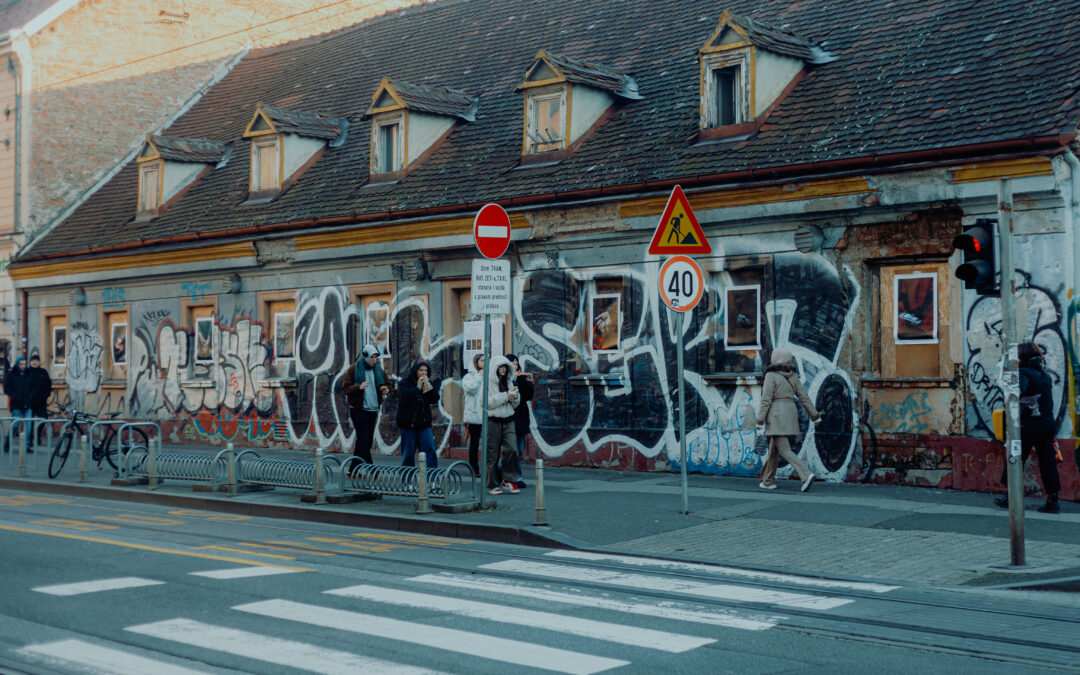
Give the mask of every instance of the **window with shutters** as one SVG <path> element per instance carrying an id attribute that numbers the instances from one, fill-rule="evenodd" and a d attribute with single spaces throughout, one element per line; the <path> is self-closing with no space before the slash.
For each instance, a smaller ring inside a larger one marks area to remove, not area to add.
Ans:
<path id="1" fill-rule="evenodd" d="M 375 118 L 372 125 L 372 140 L 371 173 L 376 174 L 387 174 L 404 170 L 403 159 L 405 155 L 404 140 L 404 115 L 400 114 L 382 115 Z"/>
<path id="2" fill-rule="evenodd" d="M 745 48 L 703 55 L 702 66 L 702 128 L 715 128 L 741 124 L 751 119 L 749 108 L 749 93 L 748 62 L 749 52 Z"/>
<path id="3" fill-rule="evenodd" d="M 558 150 L 565 148 L 566 124 L 566 88 L 560 87 L 555 90 L 530 92 L 527 98 L 527 138 L 526 147 L 528 153 L 537 153 Z"/>
<path id="4" fill-rule="evenodd" d="M 161 205 L 161 192 L 163 175 L 162 168 L 162 162 L 158 160 L 139 164 L 139 197 L 138 212 L 149 212 L 158 209 Z"/>
<path id="5" fill-rule="evenodd" d="M 280 136 L 258 138 L 252 141 L 251 174 L 251 192 L 259 193 L 277 190 L 280 188 L 280 169 L 281 165 L 280 148 Z"/>

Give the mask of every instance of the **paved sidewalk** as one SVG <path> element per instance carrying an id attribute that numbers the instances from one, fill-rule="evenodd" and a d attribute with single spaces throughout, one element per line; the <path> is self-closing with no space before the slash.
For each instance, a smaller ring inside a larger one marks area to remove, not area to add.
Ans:
<path id="1" fill-rule="evenodd" d="M 29 476 L 19 479 L 12 457 L 0 454 L 0 489 L 35 491 L 177 505 L 183 508 L 204 508 L 269 517 L 292 518 L 507 542 L 642 554 L 763 569 L 797 571 L 833 577 L 870 579 L 924 585 L 1028 585 L 1055 579 L 1065 589 L 1080 587 L 1080 504 L 1065 503 L 1061 515 L 1040 514 L 1035 509 L 1042 499 L 1029 498 L 1025 517 L 1028 567 L 1009 569 L 1008 513 L 992 504 L 992 495 L 908 487 L 816 483 L 811 491 L 800 494 L 798 481 L 781 481 L 779 490 L 759 490 L 756 479 L 689 475 L 689 515 L 682 514 L 680 475 L 550 467 L 544 469 L 548 527 L 534 527 L 534 467 L 526 466 L 527 487 L 520 494 L 495 496 L 496 509 L 460 514 L 415 515 L 415 499 L 388 497 L 378 501 L 319 506 L 299 502 L 300 491 L 281 489 L 230 496 L 220 493 L 193 492 L 191 483 L 168 481 L 151 493 L 145 486 L 111 487 L 112 471 L 93 470 L 87 483 L 78 483 L 78 460 L 74 455 L 57 481 L 46 478 L 47 452 L 31 457 Z M 263 456 L 311 460 L 311 453 L 259 450 Z M 220 449 L 166 446 L 165 451 L 215 453 Z M 397 464 L 397 457 L 384 457 L 378 463 Z"/>

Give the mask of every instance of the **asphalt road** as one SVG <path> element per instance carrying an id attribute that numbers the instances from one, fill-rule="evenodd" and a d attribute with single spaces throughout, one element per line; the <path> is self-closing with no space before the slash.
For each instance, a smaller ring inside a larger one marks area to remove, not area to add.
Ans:
<path id="1" fill-rule="evenodd" d="M 33 673 L 397 673 L 610 672 L 641 673 L 911 672 L 990 673 L 1075 672 L 1080 661 L 1080 607 L 1047 604 L 1029 594 L 908 587 L 757 572 L 659 560 L 542 549 L 161 507 L 0 491 L 0 672 Z"/>

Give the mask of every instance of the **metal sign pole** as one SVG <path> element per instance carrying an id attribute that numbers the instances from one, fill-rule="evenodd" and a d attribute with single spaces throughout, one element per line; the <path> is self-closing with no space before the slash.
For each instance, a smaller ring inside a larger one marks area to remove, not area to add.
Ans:
<path id="1" fill-rule="evenodd" d="M 1018 364 L 1019 331 L 1016 320 L 1015 299 L 1015 270 L 1013 258 L 1013 204 L 1011 187 L 1006 179 L 1001 179 L 998 185 L 1001 276 L 1000 290 L 1002 313 L 1002 325 L 1007 349 L 1002 381 L 1005 398 L 1007 478 L 1010 530 L 1010 557 L 1012 566 L 1024 566 L 1026 562 L 1025 555 L 1022 447 L 1019 404 L 1020 392 Z"/>
<path id="2" fill-rule="evenodd" d="M 487 509 L 487 500 L 488 468 L 487 455 L 488 421 L 489 369 L 490 364 L 491 326 L 490 314 L 484 314 L 484 333 L 483 344 L 482 397 L 481 405 L 482 409 L 482 430 L 480 442 L 480 455 L 481 481 L 480 504 L 481 509 Z"/>
<path id="3" fill-rule="evenodd" d="M 687 455 L 685 433 L 685 409 L 683 349 L 683 332 L 684 312 L 676 312 L 678 318 L 676 323 L 677 329 L 677 370 L 678 390 L 680 458 L 682 499 L 682 514 L 688 514 Z"/>

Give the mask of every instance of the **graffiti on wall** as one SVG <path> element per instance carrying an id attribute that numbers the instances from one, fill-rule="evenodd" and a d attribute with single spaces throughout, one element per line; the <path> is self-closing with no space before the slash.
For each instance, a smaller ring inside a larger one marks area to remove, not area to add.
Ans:
<path id="1" fill-rule="evenodd" d="M 86 394 L 98 390 L 102 375 L 101 360 L 103 349 L 101 336 L 83 322 L 74 322 L 71 328 L 66 368 L 66 378 L 72 403 L 80 410 L 84 408 Z"/>

